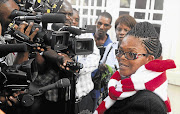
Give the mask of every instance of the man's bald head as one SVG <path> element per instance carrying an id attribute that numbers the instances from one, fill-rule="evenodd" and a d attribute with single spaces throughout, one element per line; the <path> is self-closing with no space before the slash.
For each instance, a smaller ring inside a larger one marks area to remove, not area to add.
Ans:
<path id="1" fill-rule="evenodd" d="M 1 23 L 3 28 L 2 28 L 4 32 L 5 30 L 6 29 L 8 24 L 12 21 L 9 17 L 12 11 L 16 9 L 19 10 L 19 7 L 14 0 L 0 0 L 0 23 Z"/>
<path id="2" fill-rule="evenodd" d="M 66 15 L 66 22 L 63 24 L 70 26 L 72 23 L 72 19 L 73 9 L 71 4 L 66 0 L 64 0 L 64 1 L 61 8 L 60 8 L 58 12 L 62 13 Z"/>

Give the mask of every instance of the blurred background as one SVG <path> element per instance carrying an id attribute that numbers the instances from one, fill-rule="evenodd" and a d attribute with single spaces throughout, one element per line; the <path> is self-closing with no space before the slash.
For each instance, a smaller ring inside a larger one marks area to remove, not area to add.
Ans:
<path id="1" fill-rule="evenodd" d="M 180 0 L 68 0 L 72 5 L 74 9 L 75 8 L 79 11 L 80 15 L 80 21 L 79 26 L 81 27 L 85 27 L 85 25 L 94 25 L 97 18 L 100 13 L 105 11 L 110 13 L 111 14 L 113 18 L 112 23 L 112 27 L 108 32 L 110 36 L 110 38 L 114 41 L 116 41 L 115 31 L 114 26 L 115 20 L 122 14 L 128 14 L 132 16 L 136 19 L 137 22 L 147 21 L 153 24 L 160 36 L 160 41 L 162 42 L 163 50 L 163 59 L 172 59 L 176 62 L 177 68 L 172 70 L 167 71 L 167 73 L 169 84 L 168 91 L 171 102 L 172 108 L 174 114 L 180 114 L 180 108 L 178 107 L 180 104 L 180 49 Z"/>

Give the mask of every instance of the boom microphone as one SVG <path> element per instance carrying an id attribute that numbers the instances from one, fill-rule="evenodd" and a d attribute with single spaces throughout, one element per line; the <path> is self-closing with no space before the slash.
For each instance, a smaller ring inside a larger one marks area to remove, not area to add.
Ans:
<path id="1" fill-rule="evenodd" d="M 64 23 L 66 19 L 65 15 L 64 14 L 52 13 L 46 13 L 42 15 L 30 16 L 18 16 L 17 19 L 18 20 L 22 21 L 31 20 L 39 21 L 47 23 Z"/>
<path id="2" fill-rule="evenodd" d="M 66 87 L 70 86 L 70 80 L 68 78 L 64 78 L 62 79 L 61 79 L 54 83 L 40 88 L 34 89 L 34 87 L 32 91 L 30 88 L 29 94 L 34 95 L 41 94 L 45 92 L 46 91 L 53 89 L 59 88 Z"/>

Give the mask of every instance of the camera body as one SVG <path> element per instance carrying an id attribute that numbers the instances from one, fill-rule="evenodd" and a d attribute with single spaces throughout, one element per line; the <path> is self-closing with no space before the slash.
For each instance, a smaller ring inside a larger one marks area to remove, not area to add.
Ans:
<path id="1" fill-rule="evenodd" d="M 3 91 L 3 88 L 6 89 L 13 91 L 22 90 L 28 89 L 30 82 L 32 82 L 32 81 L 36 76 L 38 72 L 37 69 L 37 65 L 34 58 L 32 59 L 31 59 L 22 63 L 22 64 L 15 65 L 9 66 L 7 66 L 1 63 L 0 82 L 0 89 L 1 87 Z"/>
<path id="2" fill-rule="evenodd" d="M 77 38 L 74 36 L 72 35 L 71 37 L 69 31 L 54 31 L 52 34 L 51 44 L 51 48 L 56 51 L 61 51 L 65 50 L 75 55 L 84 55 L 91 54 L 93 51 L 94 43 L 92 38 L 81 38 L 83 39 Z"/>

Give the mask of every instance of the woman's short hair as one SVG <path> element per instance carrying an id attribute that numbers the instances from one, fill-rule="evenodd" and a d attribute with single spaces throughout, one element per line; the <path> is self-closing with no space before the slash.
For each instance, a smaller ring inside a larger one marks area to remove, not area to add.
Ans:
<path id="1" fill-rule="evenodd" d="M 125 25 L 130 28 L 132 29 L 135 25 L 136 24 L 136 20 L 131 16 L 127 14 L 123 14 L 122 16 L 121 14 L 115 22 L 115 29 L 116 29 L 119 23 L 123 25 Z"/>

